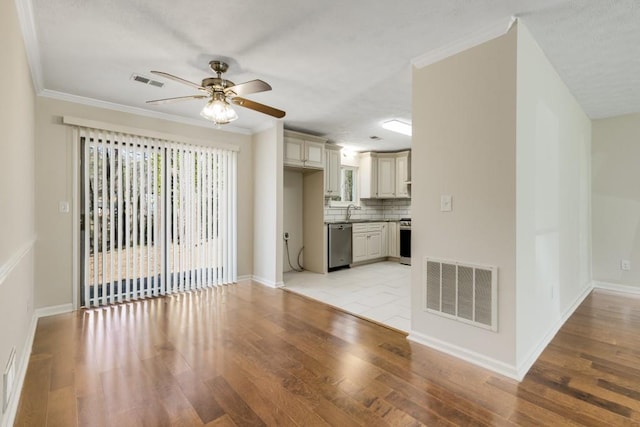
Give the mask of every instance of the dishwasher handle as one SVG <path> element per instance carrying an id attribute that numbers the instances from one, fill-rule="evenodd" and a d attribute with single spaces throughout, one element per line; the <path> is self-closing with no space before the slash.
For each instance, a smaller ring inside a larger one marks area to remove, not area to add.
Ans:
<path id="1" fill-rule="evenodd" d="M 329 225 L 330 229 L 344 230 L 345 229 L 352 229 L 352 224 L 331 224 Z"/>

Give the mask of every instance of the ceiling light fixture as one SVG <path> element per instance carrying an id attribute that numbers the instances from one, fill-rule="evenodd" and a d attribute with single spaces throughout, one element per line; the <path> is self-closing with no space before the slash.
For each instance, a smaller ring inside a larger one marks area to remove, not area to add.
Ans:
<path id="1" fill-rule="evenodd" d="M 210 101 L 205 105 L 200 114 L 204 118 L 212 121 L 217 125 L 226 124 L 235 120 L 239 117 L 234 110 L 225 99 L 224 93 L 220 92 L 214 92 Z"/>
<path id="2" fill-rule="evenodd" d="M 383 128 L 391 131 L 403 134 L 408 136 L 412 136 L 412 125 L 409 123 L 394 119 L 382 123 Z"/>

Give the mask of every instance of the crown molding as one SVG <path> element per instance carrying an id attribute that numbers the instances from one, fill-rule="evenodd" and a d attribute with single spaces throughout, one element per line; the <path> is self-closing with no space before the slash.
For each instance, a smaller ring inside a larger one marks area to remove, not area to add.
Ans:
<path id="1" fill-rule="evenodd" d="M 34 91 L 38 94 L 43 90 L 44 86 L 40 51 L 34 18 L 32 0 L 15 0 L 15 4 L 26 53 L 28 65 L 29 65 Z"/>
<path id="2" fill-rule="evenodd" d="M 417 68 L 422 68 L 435 63 L 493 39 L 506 34 L 517 20 L 516 16 L 510 16 L 471 33 L 464 37 L 453 42 L 432 50 L 411 60 L 411 64 Z"/>
<path id="3" fill-rule="evenodd" d="M 221 128 L 216 128 L 215 124 L 206 121 L 153 111 L 147 110 L 142 108 L 129 106 L 101 100 L 45 89 L 38 95 L 42 97 L 53 99 L 116 111 L 169 121 L 227 132 L 249 135 L 253 134 L 252 130 L 233 126 L 226 125 Z"/>

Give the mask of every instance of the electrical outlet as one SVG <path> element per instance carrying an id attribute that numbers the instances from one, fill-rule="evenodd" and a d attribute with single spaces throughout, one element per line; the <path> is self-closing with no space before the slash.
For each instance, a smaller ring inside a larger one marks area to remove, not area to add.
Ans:
<path id="1" fill-rule="evenodd" d="M 622 259 L 620 262 L 620 269 L 623 271 L 629 271 L 631 270 L 630 261 L 628 260 Z"/>
<path id="2" fill-rule="evenodd" d="M 284 240 L 287 241 L 288 241 L 290 237 L 289 232 L 284 232 Z"/>

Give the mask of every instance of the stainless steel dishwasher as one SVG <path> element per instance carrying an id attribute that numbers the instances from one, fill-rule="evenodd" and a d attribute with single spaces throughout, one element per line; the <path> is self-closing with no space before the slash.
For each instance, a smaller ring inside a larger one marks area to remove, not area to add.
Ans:
<path id="1" fill-rule="evenodd" d="M 332 271 L 336 269 L 350 265 L 352 261 L 352 224 L 348 223 L 338 223 L 334 224 L 329 224 L 328 229 L 328 270 Z"/>

